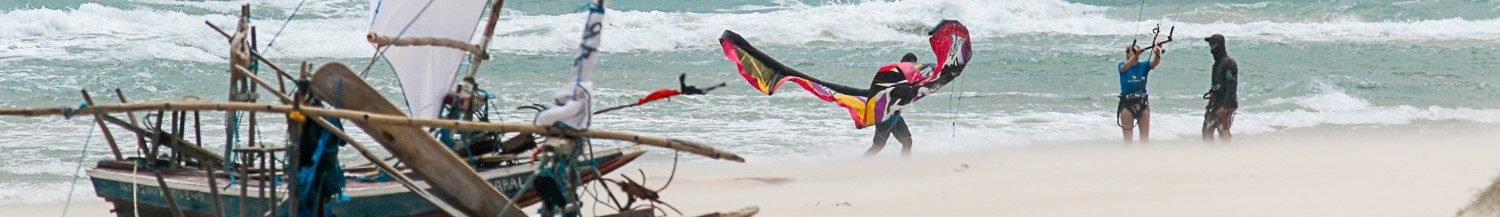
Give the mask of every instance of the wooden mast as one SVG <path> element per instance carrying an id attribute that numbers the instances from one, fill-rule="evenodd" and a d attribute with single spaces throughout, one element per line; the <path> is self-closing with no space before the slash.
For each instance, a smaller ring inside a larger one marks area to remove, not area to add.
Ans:
<path id="1" fill-rule="evenodd" d="M 469 71 L 465 80 L 473 80 L 473 78 L 477 73 L 479 67 L 484 60 L 489 58 L 487 47 L 493 35 L 493 33 L 498 21 L 502 7 L 504 4 L 504 0 L 496 0 L 490 9 L 489 16 L 485 29 L 483 32 L 482 39 L 478 46 L 483 55 L 476 55 L 472 56 L 469 66 Z"/>

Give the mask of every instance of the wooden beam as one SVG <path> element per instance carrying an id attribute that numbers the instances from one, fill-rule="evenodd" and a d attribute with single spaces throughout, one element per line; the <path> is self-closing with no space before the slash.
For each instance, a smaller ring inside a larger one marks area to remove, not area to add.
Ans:
<path id="1" fill-rule="evenodd" d="M 377 47 L 394 46 L 432 46 L 450 48 L 459 50 L 473 54 L 477 58 L 488 58 L 484 48 L 462 41 L 444 38 L 428 37 L 404 37 L 396 38 L 368 33 L 366 39 Z"/>
<path id="2" fill-rule="evenodd" d="M 491 184 L 480 176 L 469 166 L 427 132 L 418 127 L 381 125 L 355 121 L 354 124 L 361 128 L 380 144 L 400 159 L 416 173 L 424 177 L 439 177 L 426 180 L 438 194 L 439 198 L 461 208 L 467 215 L 482 216 L 525 216 L 509 199 Z M 313 75 L 311 87 L 316 95 L 330 105 L 346 109 L 363 111 L 368 114 L 402 115 L 400 109 L 383 97 L 372 87 L 345 65 L 340 63 L 331 63 L 321 66 Z"/>
<path id="3" fill-rule="evenodd" d="M 218 162 L 224 162 L 224 158 L 188 141 L 182 140 L 180 137 L 166 136 L 171 138 L 164 138 L 176 140 L 175 142 L 156 142 L 180 151 L 184 152 L 188 157 L 196 159 L 200 161 L 207 161 L 211 163 Z M 106 121 L 113 124 L 120 126 L 138 135 L 148 137 L 155 139 L 163 139 L 163 136 L 149 130 L 141 128 L 109 115 L 99 113 L 98 115 Z M 147 157 L 154 157 L 154 153 L 147 153 L 152 156 Z"/>
<path id="4" fill-rule="evenodd" d="M 283 76 L 289 79 L 295 79 L 278 66 L 254 50 L 251 50 L 250 53 L 252 57 L 257 59 L 261 62 L 266 63 L 266 65 L 271 67 L 275 71 L 277 72 L 278 76 Z M 217 26 L 210 22 L 206 21 L 204 23 L 211 27 L 227 39 L 228 39 L 233 37 Z"/>
<path id="5" fill-rule="evenodd" d="M 116 160 L 123 160 L 123 158 L 115 140 L 110 130 L 104 122 L 97 114 L 95 117 L 95 121 L 102 133 L 106 140 L 115 159 Z M 81 89 L 80 91 L 86 103 L 90 105 L 94 105 L 95 103 L 90 95 L 86 89 Z"/>
<path id="6" fill-rule="evenodd" d="M 143 135 L 136 134 L 137 143 L 139 148 L 138 153 L 142 153 L 144 155 L 147 149 Z M 121 104 L 127 104 L 128 102 L 125 96 L 119 87 L 114 90 Z M 125 112 L 129 120 L 129 125 L 135 126 L 138 122 L 136 117 L 133 112 Z"/>
<path id="7" fill-rule="evenodd" d="M 743 158 L 731 152 L 716 148 L 708 144 L 684 140 L 644 135 L 628 132 L 604 130 L 564 131 L 549 127 L 534 125 L 527 123 L 505 123 L 419 118 L 347 110 L 319 108 L 304 106 L 296 108 L 288 105 L 281 105 L 235 102 L 164 101 L 113 105 L 94 105 L 76 112 L 122 112 L 152 110 L 202 110 L 225 111 L 252 111 L 286 113 L 297 111 L 311 118 L 318 117 L 332 117 L 379 125 L 446 128 L 458 130 L 493 132 L 513 132 L 552 135 L 561 135 L 623 141 L 682 151 L 705 157 L 740 162 L 745 162 Z M 25 108 L 23 109 L 0 109 L 0 115 L 19 116 L 43 116 L 64 114 L 61 108 Z"/>

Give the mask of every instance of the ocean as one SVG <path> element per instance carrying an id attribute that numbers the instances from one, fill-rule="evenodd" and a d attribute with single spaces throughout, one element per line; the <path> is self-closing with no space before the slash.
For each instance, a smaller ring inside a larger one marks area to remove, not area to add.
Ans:
<path id="1" fill-rule="evenodd" d="M 1263 1 L 1245 0 L 1134 1 L 986 0 L 872 1 L 723 0 L 719 1 L 615 0 L 606 14 L 601 61 L 595 75 L 597 107 L 629 103 L 655 89 L 677 87 L 676 75 L 688 73 L 688 82 L 702 86 L 724 82 L 729 85 L 704 96 L 689 96 L 596 116 L 594 127 L 706 141 L 744 155 L 753 162 L 856 156 L 869 146 L 872 129 L 855 129 L 845 110 L 790 86 L 774 96 L 765 96 L 749 87 L 722 53 L 716 39 L 725 30 L 735 31 L 781 62 L 828 81 L 863 86 L 878 68 L 911 51 L 925 62 L 933 60 L 924 33 L 945 18 L 962 21 L 971 31 L 975 53 L 963 77 L 903 112 L 915 136 L 917 154 L 1072 141 L 1113 140 L 1120 136 L 1113 117 L 1119 81 L 1113 67 L 1123 59 L 1122 49 L 1133 40 L 1148 41 L 1152 27 L 1176 28 L 1175 39 L 1151 78 L 1154 140 L 1194 139 L 1198 134 L 1212 61 L 1202 37 L 1222 33 L 1241 68 L 1240 108 L 1233 131 L 1244 138 L 1291 129 L 1427 124 L 1500 125 L 1500 0 Z M 98 101 L 113 102 L 115 88 L 121 88 L 133 101 L 168 100 L 191 96 L 217 101 L 225 99 L 227 43 L 203 21 L 228 26 L 242 1 L 107 0 L 14 0 L 0 4 L 0 108 L 77 106 L 81 87 L 89 89 Z M 478 81 L 495 96 L 495 111 L 502 121 L 529 122 L 532 113 L 510 109 L 521 105 L 549 102 L 553 89 L 567 79 L 583 18 L 583 1 L 507 1 L 490 50 L 496 56 L 482 67 Z M 368 0 L 274 0 L 251 2 L 262 51 L 283 67 L 339 61 L 360 69 L 370 64 L 369 80 L 400 105 L 400 89 L 387 66 L 378 61 L 371 65 L 373 50 L 364 38 L 369 22 Z M 85 169 L 110 154 L 90 119 L 0 117 L 0 187 L 0 204 L 56 203 L 65 200 L 81 156 Z M 220 147 L 224 138 L 222 113 L 206 113 L 204 132 L 210 147 Z M 284 143 L 286 137 L 275 123 L 258 132 L 267 143 Z M 93 197 L 85 176 L 71 195 Z M 646 161 L 670 161 L 670 152 L 656 151 Z M 281 117 L 262 114 L 261 122 L 276 122 Z M 348 153 L 343 160 L 363 161 Z"/>

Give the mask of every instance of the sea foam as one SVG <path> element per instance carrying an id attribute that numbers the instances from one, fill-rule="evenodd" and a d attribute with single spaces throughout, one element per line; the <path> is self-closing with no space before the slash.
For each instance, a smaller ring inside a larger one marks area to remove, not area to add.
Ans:
<path id="1" fill-rule="evenodd" d="M 1140 37 L 1153 25 L 1176 26 L 1178 38 L 1196 38 L 1218 33 L 1241 39 L 1283 42 L 1359 42 L 1500 41 L 1500 29 L 1476 27 L 1500 26 L 1500 19 L 1471 20 L 1454 18 L 1396 21 L 1362 21 L 1358 19 L 1339 19 L 1312 21 L 1285 21 L 1276 17 L 1237 21 L 1185 22 L 1169 16 L 1147 17 L 1140 21 L 1110 15 L 1126 9 L 1049 0 L 986 1 L 982 0 L 947 0 L 845 3 L 814 6 L 795 4 L 772 8 L 711 13 L 654 11 L 608 11 L 602 49 L 607 52 L 673 51 L 717 48 L 716 40 L 723 30 L 735 30 L 757 44 L 793 46 L 839 44 L 920 43 L 929 27 L 942 19 L 963 20 L 977 39 L 1050 34 L 1119 37 Z M 209 62 L 222 60 L 226 46 L 218 35 L 201 23 L 206 20 L 228 27 L 234 20 L 229 14 L 195 14 L 146 7 L 118 8 L 86 2 L 74 9 L 16 9 L 0 14 L 0 43 L 17 49 L 0 49 L 0 58 L 36 58 L 86 60 L 120 60 L 159 59 Z M 286 58 L 367 58 L 374 50 L 364 39 L 369 18 L 359 15 L 368 5 L 323 3 L 288 24 L 269 53 Z M 489 49 L 509 53 L 565 53 L 574 51 L 582 13 L 534 16 L 510 10 L 504 15 Z M 275 30 L 282 29 L 283 17 L 261 17 L 255 21 L 263 37 L 272 36 Z M 202 2 L 201 9 L 223 11 L 228 6 Z M 149 4 L 174 6 L 199 4 L 153 1 Z M 285 11 L 296 4 L 282 2 L 273 5 Z"/>

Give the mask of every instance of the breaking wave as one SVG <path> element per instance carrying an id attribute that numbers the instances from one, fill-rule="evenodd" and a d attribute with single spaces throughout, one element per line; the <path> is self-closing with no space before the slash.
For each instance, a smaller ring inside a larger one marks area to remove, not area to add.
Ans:
<path id="1" fill-rule="evenodd" d="M 713 49 L 722 30 L 735 30 L 758 44 L 794 46 L 838 44 L 876 44 L 920 42 L 927 29 L 941 19 L 963 20 L 978 39 L 1028 35 L 1064 35 L 1134 37 L 1142 35 L 1149 26 L 1159 23 L 1178 26 L 1177 36 L 1190 38 L 1219 33 L 1242 39 L 1287 42 L 1363 42 L 1500 41 L 1500 28 L 1474 28 L 1500 25 L 1500 19 L 1441 18 L 1400 21 L 1363 21 L 1357 18 L 1337 19 L 1294 19 L 1271 17 L 1250 17 L 1237 20 L 1194 18 L 1227 13 L 1251 13 L 1226 9 L 1257 10 L 1265 4 L 1241 6 L 1215 4 L 1185 11 L 1184 16 L 1138 21 L 1123 15 L 1128 9 L 1049 0 L 992 1 L 988 0 L 947 0 L 841 3 L 813 6 L 790 4 L 794 6 L 717 12 L 609 11 L 602 50 L 609 52 L 662 51 Z M 17 8 L 0 14 L 0 59 L 33 58 L 101 61 L 158 59 L 209 62 L 224 59 L 226 46 L 217 34 L 201 23 L 206 20 L 227 26 L 234 18 L 220 11 L 232 10 L 232 5 L 208 2 L 192 3 L 150 1 L 145 4 L 169 9 L 193 4 L 200 13 L 147 7 L 121 8 L 88 2 L 73 8 Z M 374 50 L 364 40 L 369 18 L 357 15 L 366 10 L 364 4 L 336 3 L 322 4 L 289 23 L 268 53 L 287 58 L 347 58 L 368 57 Z M 564 53 L 574 51 L 582 13 L 532 15 L 517 11 L 506 11 L 490 50 L 515 53 Z M 270 14 L 256 20 L 263 38 L 282 28 L 281 14 Z M 285 2 L 270 5 L 279 10 L 290 10 Z"/>

